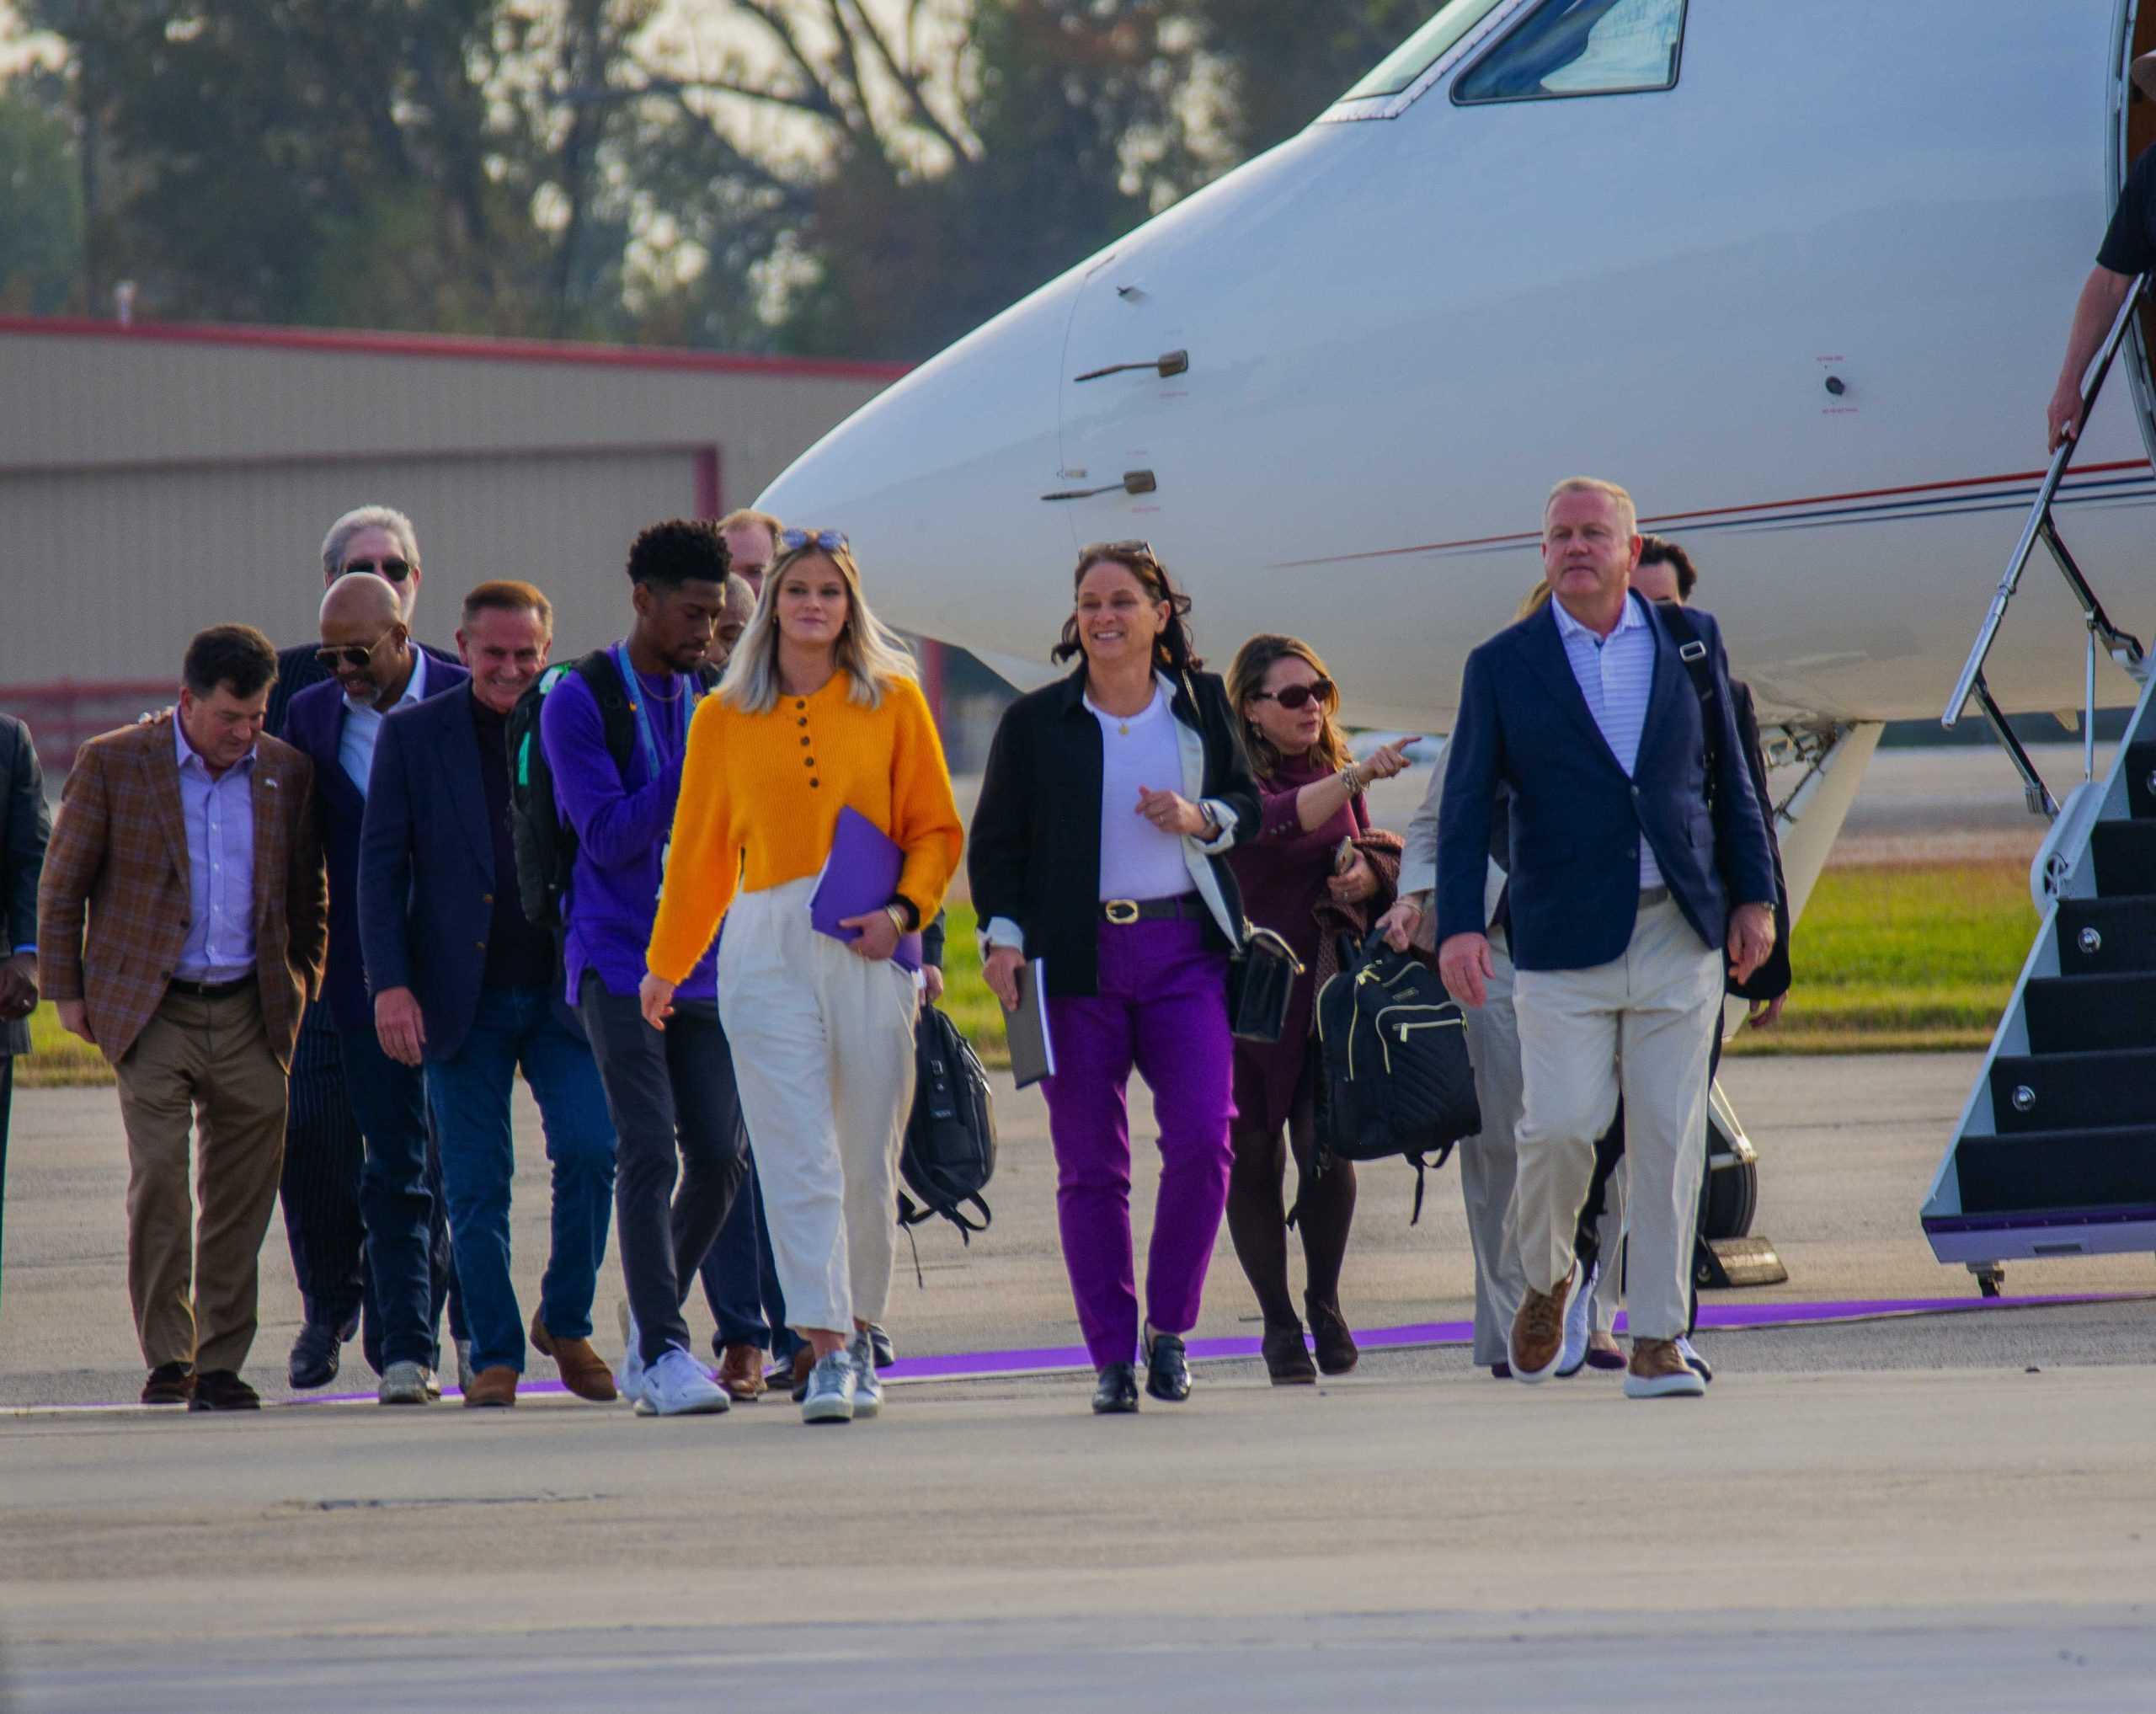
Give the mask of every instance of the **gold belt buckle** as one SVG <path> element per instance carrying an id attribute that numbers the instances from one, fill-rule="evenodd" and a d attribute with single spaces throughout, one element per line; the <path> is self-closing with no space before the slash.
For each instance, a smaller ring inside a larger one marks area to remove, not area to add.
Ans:
<path id="1" fill-rule="evenodd" d="M 1138 901 L 1122 899 L 1104 901 L 1103 912 L 1106 921 L 1113 925 L 1123 926 L 1139 921 L 1140 915 Z"/>

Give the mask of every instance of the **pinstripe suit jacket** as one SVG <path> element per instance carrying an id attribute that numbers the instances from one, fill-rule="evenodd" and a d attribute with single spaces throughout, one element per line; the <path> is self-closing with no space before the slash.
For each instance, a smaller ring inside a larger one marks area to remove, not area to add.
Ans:
<path id="1" fill-rule="evenodd" d="M 115 1064 L 123 1059 L 161 1001 L 185 939 L 191 913 L 188 852 L 170 714 L 100 736 L 83 747 L 67 782 L 39 894 L 40 976 L 45 998 L 83 1001 L 100 1049 Z M 288 1069 L 305 1000 L 318 991 L 327 947 L 326 883 L 312 802 L 313 764 L 302 753 L 264 734 L 253 769 L 253 910 L 258 976 L 267 1037 L 280 1064 Z"/>

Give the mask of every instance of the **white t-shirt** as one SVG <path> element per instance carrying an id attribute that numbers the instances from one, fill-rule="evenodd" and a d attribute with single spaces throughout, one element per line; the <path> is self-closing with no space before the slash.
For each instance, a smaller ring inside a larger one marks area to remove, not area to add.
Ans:
<path id="1" fill-rule="evenodd" d="M 1086 705 L 1102 726 L 1103 756 L 1099 899 L 1145 900 L 1179 896 L 1193 890 L 1193 881 L 1184 858 L 1182 837 L 1161 830 L 1138 813 L 1139 788 L 1179 793 L 1182 788 L 1181 755 L 1167 697 L 1158 687 L 1148 708 L 1126 719 L 1107 713 L 1086 697 Z"/>

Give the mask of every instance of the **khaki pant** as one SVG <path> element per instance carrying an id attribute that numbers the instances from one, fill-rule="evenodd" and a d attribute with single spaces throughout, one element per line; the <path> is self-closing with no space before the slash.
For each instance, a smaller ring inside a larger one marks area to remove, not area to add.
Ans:
<path id="1" fill-rule="evenodd" d="M 1457 1161 L 1476 1269 L 1473 1360 L 1483 1367 L 1509 1360 L 1509 1333 L 1523 1295 L 1522 1272 L 1512 1212 L 1515 1173 L 1516 1132 L 1522 1106 L 1521 1055 L 1513 996 L 1515 974 L 1502 932 L 1490 940 L 1496 974 L 1489 981 L 1484 1006 L 1464 1009 L 1482 1129 L 1458 1145 Z"/>
<path id="2" fill-rule="evenodd" d="M 1723 961 L 1720 950 L 1705 947 L 1672 900 L 1641 908 L 1629 947 L 1617 960 L 1584 970 L 1518 972 L 1513 992 L 1523 1056 L 1524 1107 L 1518 1134 L 1515 1217 L 1527 1284 L 1549 1292 L 1574 1265 L 1574 1234 L 1594 1167 L 1594 1141 L 1610 1124 L 1621 1092 L 1628 1124 L 1625 1197 L 1630 1327 L 1635 1337 L 1669 1339 L 1683 1335 L 1688 1324 L 1692 1241 L 1700 1187 L 1712 1020 L 1722 998 Z"/>
<path id="3" fill-rule="evenodd" d="M 191 1364 L 200 1371 L 241 1370 L 256 1332 L 259 1255 L 276 1200 L 284 1145 L 288 1081 L 265 1037 L 258 988 L 252 983 L 237 993 L 211 1000 L 169 991 L 115 1070 L 129 1150 L 128 1280 L 140 1346 L 147 1365 Z M 189 1193 L 190 1126 L 198 1133 L 199 1219 Z"/>

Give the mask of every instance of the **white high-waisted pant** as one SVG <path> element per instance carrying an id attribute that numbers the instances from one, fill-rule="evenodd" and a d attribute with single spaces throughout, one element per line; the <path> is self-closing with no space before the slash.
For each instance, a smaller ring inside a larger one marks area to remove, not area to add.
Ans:
<path id="1" fill-rule="evenodd" d="M 915 990 L 911 974 L 892 962 L 869 962 L 811 926 L 808 907 L 814 877 L 738 896 L 725 918 L 717 967 L 719 1012 L 732 1050 L 744 1120 L 752 1141 L 773 1257 L 790 1326 L 851 1332 L 854 1320 L 881 1321 L 889 1296 L 896 1231 L 896 1167 L 914 1091 Z"/>

